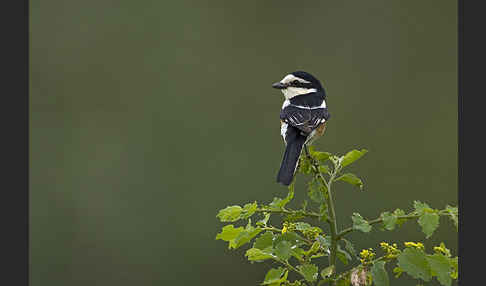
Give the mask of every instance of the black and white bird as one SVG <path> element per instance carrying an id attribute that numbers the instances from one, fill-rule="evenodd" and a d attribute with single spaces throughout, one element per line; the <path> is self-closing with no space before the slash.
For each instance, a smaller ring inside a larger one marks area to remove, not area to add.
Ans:
<path id="1" fill-rule="evenodd" d="M 287 75 L 280 81 L 273 84 L 272 87 L 281 90 L 285 98 L 280 114 L 281 134 L 286 145 L 282 161 L 277 177 L 277 182 L 287 185 L 291 185 L 298 163 L 298 161 L 304 145 L 308 146 L 318 137 L 322 136 L 325 130 L 326 124 L 330 117 L 326 103 L 326 94 L 319 80 L 307 72 L 301 71 L 296 71 Z"/>

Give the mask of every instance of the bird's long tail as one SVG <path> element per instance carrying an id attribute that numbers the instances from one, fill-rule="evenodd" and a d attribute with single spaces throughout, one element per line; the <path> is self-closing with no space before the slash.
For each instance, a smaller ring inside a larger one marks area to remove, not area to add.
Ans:
<path id="1" fill-rule="evenodd" d="M 300 134 L 300 131 L 297 129 L 291 128 L 295 130 L 288 130 L 287 132 L 286 141 L 287 143 L 282 162 L 277 177 L 277 182 L 281 183 L 287 186 L 290 185 L 293 179 L 297 165 L 299 157 L 301 153 L 302 149 L 307 137 Z"/>

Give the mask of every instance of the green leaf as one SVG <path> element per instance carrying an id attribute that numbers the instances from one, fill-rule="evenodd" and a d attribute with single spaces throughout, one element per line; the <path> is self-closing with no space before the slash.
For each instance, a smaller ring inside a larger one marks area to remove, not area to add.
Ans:
<path id="1" fill-rule="evenodd" d="M 418 224 L 422 227 L 422 231 L 426 234 L 426 238 L 429 238 L 437 228 L 439 225 L 439 216 L 437 213 L 425 212 L 419 217 L 418 222 Z"/>
<path id="2" fill-rule="evenodd" d="M 230 242 L 230 247 L 236 249 L 249 242 L 263 230 L 259 227 L 254 228 L 256 227 L 251 226 L 251 222 L 250 220 L 244 231 L 240 232 L 233 241 Z"/>
<path id="3" fill-rule="evenodd" d="M 330 277 L 334 272 L 335 271 L 335 267 L 336 266 L 333 265 L 329 266 L 323 269 L 320 274 L 321 274 L 321 277 L 325 279 Z"/>
<path id="4" fill-rule="evenodd" d="M 453 222 L 456 228 L 457 231 L 458 227 L 458 208 L 447 205 L 445 210 L 446 210 L 449 217 Z"/>
<path id="5" fill-rule="evenodd" d="M 316 281 L 318 276 L 318 268 L 316 265 L 312 264 L 305 264 L 297 266 L 297 268 L 301 273 L 305 279 L 306 280 L 310 282 Z"/>
<path id="6" fill-rule="evenodd" d="M 312 170 L 310 159 L 309 161 L 306 156 L 300 156 L 299 162 L 298 165 L 298 172 L 302 173 L 303 174 L 310 174 Z"/>
<path id="7" fill-rule="evenodd" d="M 243 209 L 239 206 L 237 205 L 233 205 L 235 206 L 228 206 L 227 208 L 220 210 L 218 214 L 217 215 L 219 218 L 221 222 L 232 222 L 236 221 L 240 219 L 240 213 L 241 215 Z"/>
<path id="8" fill-rule="evenodd" d="M 414 207 L 417 214 L 419 215 L 423 214 L 426 210 L 432 210 L 428 205 L 428 204 L 420 202 L 421 201 L 414 201 Z"/>
<path id="9" fill-rule="evenodd" d="M 320 221 L 327 221 L 328 217 L 328 208 L 326 203 L 322 203 L 321 205 L 320 203 L 319 213 L 320 217 Z"/>
<path id="10" fill-rule="evenodd" d="M 325 174 L 329 174 L 329 166 L 327 165 L 320 165 L 319 168 L 319 172 Z"/>
<path id="11" fill-rule="evenodd" d="M 366 149 L 362 149 L 361 151 L 355 150 L 349 151 L 345 156 L 344 154 L 343 159 L 341 163 L 341 166 L 344 167 L 354 162 L 359 159 L 365 154 L 368 152 Z"/>
<path id="12" fill-rule="evenodd" d="M 429 265 L 425 255 L 422 251 L 415 248 L 405 248 L 402 252 L 398 257 L 398 263 L 399 268 L 414 278 L 419 279 L 419 278 L 427 282 L 430 281 L 432 275 L 431 273 L 431 269 Z"/>
<path id="13" fill-rule="evenodd" d="M 296 222 L 295 225 L 295 229 L 299 231 L 306 231 L 312 228 L 312 227 L 309 223 L 301 222 Z"/>
<path id="14" fill-rule="evenodd" d="M 363 190 L 363 184 L 362 180 L 358 178 L 358 177 L 351 173 L 346 173 L 336 179 L 336 181 L 343 181 L 355 186 L 359 187 L 360 190 Z"/>
<path id="15" fill-rule="evenodd" d="M 318 182 L 316 178 L 313 178 L 312 180 L 308 182 L 308 195 L 311 200 L 317 203 L 321 204 L 325 202 L 325 199 L 324 190 L 321 186 L 320 182 Z"/>
<path id="16" fill-rule="evenodd" d="M 345 243 L 345 249 L 349 252 L 352 257 L 356 257 L 357 256 L 356 252 L 352 243 L 346 239 L 342 238 L 342 239 Z"/>
<path id="17" fill-rule="evenodd" d="M 353 225 L 353 229 L 361 231 L 366 233 L 367 232 L 371 231 L 372 227 L 359 213 L 353 213 L 352 217 Z"/>
<path id="18" fill-rule="evenodd" d="M 306 252 L 304 249 L 298 247 L 295 247 L 291 248 L 291 255 L 298 259 L 300 261 L 302 261 L 304 256 Z"/>
<path id="19" fill-rule="evenodd" d="M 310 155 L 315 159 L 321 162 L 324 162 L 330 158 L 331 154 L 332 153 L 326 152 L 314 151 L 310 151 Z"/>
<path id="20" fill-rule="evenodd" d="M 331 245 L 331 237 L 327 236 L 318 235 L 316 239 L 319 243 L 320 243 L 321 247 L 326 248 L 328 249 Z"/>
<path id="21" fill-rule="evenodd" d="M 303 238 L 295 232 L 291 231 L 285 232 L 287 233 L 277 235 L 274 240 L 274 244 L 275 246 L 282 241 L 286 241 L 290 242 L 292 246 L 299 246 L 305 244 L 305 242 Z"/>
<path id="22" fill-rule="evenodd" d="M 291 256 L 291 248 L 292 244 L 289 241 L 283 240 L 276 245 L 274 253 L 279 259 L 284 260 L 288 260 Z"/>
<path id="23" fill-rule="evenodd" d="M 222 228 L 222 232 L 217 234 L 216 239 L 217 240 L 221 240 L 229 242 L 229 244 L 228 248 L 231 248 L 231 244 L 234 240 L 240 233 L 244 231 L 244 228 L 242 227 L 234 228 L 234 226 L 230 224 L 231 225 L 227 225 Z"/>
<path id="24" fill-rule="evenodd" d="M 397 216 L 388 212 L 384 212 L 381 215 L 382 220 L 383 218 L 383 227 L 387 230 L 392 230 L 394 229 L 397 222 Z"/>
<path id="25" fill-rule="evenodd" d="M 265 250 L 272 249 L 273 244 L 273 240 L 274 236 L 272 232 L 268 231 L 256 238 L 254 244 L 253 243 L 253 248 L 256 248 L 261 250 Z"/>
<path id="26" fill-rule="evenodd" d="M 446 286 L 450 286 L 452 282 L 451 275 L 450 277 L 451 271 L 451 266 L 450 259 L 445 256 L 441 254 L 435 254 L 433 255 L 427 255 L 427 257 L 426 258 L 429 264 L 431 269 L 434 276 L 436 276 L 441 285 Z"/>
<path id="27" fill-rule="evenodd" d="M 347 265 L 350 260 L 351 262 L 352 258 L 345 250 L 343 250 L 338 244 L 337 248 L 337 252 L 336 255 L 339 260 L 345 265 Z"/>
<path id="28" fill-rule="evenodd" d="M 293 185 L 292 183 L 289 187 L 289 191 L 286 198 L 283 199 L 275 197 L 273 200 L 269 205 L 271 209 L 275 210 L 279 210 L 285 207 L 285 205 L 291 201 L 294 196 L 294 192 Z"/>
<path id="29" fill-rule="evenodd" d="M 388 274 L 385 269 L 385 261 L 378 261 L 373 264 L 373 265 L 371 269 L 371 273 L 373 281 L 376 286 L 389 286 L 389 279 Z"/>
<path id="30" fill-rule="evenodd" d="M 250 261 L 261 261 L 272 258 L 274 257 L 270 254 L 265 252 L 260 249 L 255 248 L 251 248 L 246 251 L 245 256 L 249 258 L 247 259 Z"/>
<path id="31" fill-rule="evenodd" d="M 270 269 L 267 273 L 263 282 L 262 285 L 269 285 L 276 286 L 287 280 L 288 272 L 288 270 L 282 267 L 280 267 L 276 269 Z"/>
<path id="32" fill-rule="evenodd" d="M 271 215 L 271 213 L 267 212 L 269 213 L 264 213 L 264 217 L 260 220 L 256 222 L 256 225 L 261 226 L 266 226 L 269 219 Z"/>
<path id="33" fill-rule="evenodd" d="M 402 210 L 398 208 L 392 213 L 397 217 L 397 220 L 396 224 L 400 227 L 403 223 L 407 221 L 406 219 L 402 219 L 398 218 L 400 216 L 405 216 L 405 212 Z"/>
<path id="34" fill-rule="evenodd" d="M 242 210 L 241 218 L 244 219 L 246 219 L 252 216 L 256 211 L 258 206 L 257 202 L 253 202 L 255 203 L 249 203 L 244 206 Z"/>

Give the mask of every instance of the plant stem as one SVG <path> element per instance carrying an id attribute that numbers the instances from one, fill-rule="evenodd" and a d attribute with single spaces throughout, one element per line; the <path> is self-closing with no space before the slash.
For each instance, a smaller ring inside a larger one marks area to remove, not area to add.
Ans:
<path id="1" fill-rule="evenodd" d="M 312 212 L 290 210 L 288 209 L 272 209 L 260 208 L 255 211 L 256 212 L 264 212 L 273 213 L 292 214 L 301 214 L 305 216 L 310 217 L 319 218 L 320 216 L 319 214 Z"/>
<path id="2" fill-rule="evenodd" d="M 336 173 L 334 169 L 331 175 L 326 187 L 328 193 L 326 197 L 326 202 L 328 207 L 328 211 L 329 221 L 331 233 L 331 246 L 329 260 L 329 266 L 335 266 L 336 262 L 337 246 L 338 239 L 337 232 L 337 221 L 335 213 L 332 195 L 331 186 Z M 320 172 L 319 173 L 320 178 L 321 176 L 322 183 L 326 184 L 325 183 Z M 332 280 L 329 282 L 331 286 L 334 285 L 334 281 Z"/>
<path id="3" fill-rule="evenodd" d="M 333 266 L 335 267 L 337 255 L 337 244 L 339 240 L 337 229 L 337 223 L 331 189 L 332 183 L 340 169 L 340 166 L 335 164 L 334 168 L 331 173 L 327 183 L 325 179 L 322 174 L 319 170 L 319 164 L 312 157 L 308 151 L 307 146 L 305 146 L 305 152 L 313 167 L 313 170 L 315 175 L 327 189 L 326 203 L 328 208 L 328 222 L 330 226 L 331 236 L 331 243 L 329 259 L 329 266 Z M 334 286 L 334 280 L 332 279 L 329 282 L 330 286 Z M 336 274 L 334 272 L 331 277 L 334 278 Z"/>
<path id="4" fill-rule="evenodd" d="M 355 230 L 353 227 L 348 227 L 350 228 L 343 229 L 338 235 L 338 239 L 340 239 L 345 235 Z M 397 215 L 397 219 L 415 219 L 419 217 L 419 215 L 411 214 L 412 215 L 398 216 Z M 378 218 L 373 220 L 368 221 L 368 224 L 372 225 L 375 224 L 383 222 L 383 220 L 382 218 Z"/>

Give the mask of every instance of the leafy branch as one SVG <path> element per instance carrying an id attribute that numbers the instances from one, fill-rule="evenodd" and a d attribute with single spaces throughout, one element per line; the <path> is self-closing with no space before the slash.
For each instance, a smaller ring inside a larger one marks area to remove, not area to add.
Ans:
<path id="1" fill-rule="evenodd" d="M 246 226 L 237 226 L 231 224 L 225 225 L 215 238 L 228 242 L 228 249 L 236 249 L 253 241 L 252 247 L 247 250 L 245 255 L 252 264 L 272 260 L 280 264 L 279 268 L 271 268 L 267 273 L 261 285 L 322 285 L 327 284 L 335 286 L 360 285 L 389 285 L 388 275 L 384 267 L 386 263 L 397 262 L 397 267 L 393 268 L 397 278 L 404 272 L 417 279 L 428 281 L 434 276 L 443 286 L 450 286 L 453 280 L 457 280 L 457 257 L 452 257 L 449 250 L 442 244 L 434 248 L 434 254 L 427 254 L 421 242 L 406 242 L 405 249 L 400 250 L 395 243 L 390 244 L 383 242 L 380 245 L 385 254 L 376 259 L 372 249 L 364 249 L 359 253 L 360 263 L 344 271 L 337 271 L 337 258 L 345 265 L 350 264 L 357 255 L 352 243 L 343 237 L 354 231 L 368 233 L 376 226 L 383 230 L 394 230 L 407 221 L 416 220 L 427 238 L 431 236 L 439 226 L 439 219 L 444 216 L 452 220 L 457 230 L 458 220 L 458 208 L 447 205 L 443 210 L 433 209 L 426 203 L 414 201 L 413 210 L 407 213 L 400 209 L 382 212 L 378 218 L 369 221 L 356 212 L 351 215 L 352 226 L 338 230 L 333 195 L 334 182 L 342 181 L 364 190 L 363 181 L 354 174 L 342 172 L 345 168 L 367 154 L 366 150 L 353 150 L 340 157 L 326 152 L 319 152 L 306 147 L 305 154 L 300 158 L 298 172 L 310 176 L 307 193 L 311 201 L 318 204 L 318 210 L 309 209 L 306 201 L 300 209 L 292 209 L 285 207 L 294 198 L 294 184 L 290 185 L 286 198 L 275 198 L 268 204 L 253 202 L 241 206 L 237 205 L 229 206 L 219 211 L 217 215 L 221 222 L 230 222 L 247 221 Z M 313 219 L 317 222 L 325 222 L 328 228 L 327 234 L 321 227 L 300 221 L 305 218 Z M 273 226 L 269 219 L 276 214 L 284 218 L 281 227 Z M 328 256 L 327 265 L 318 266 L 316 258 Z M 298 274 L 301 279 L 288 281 L 289 271 Z"/>

